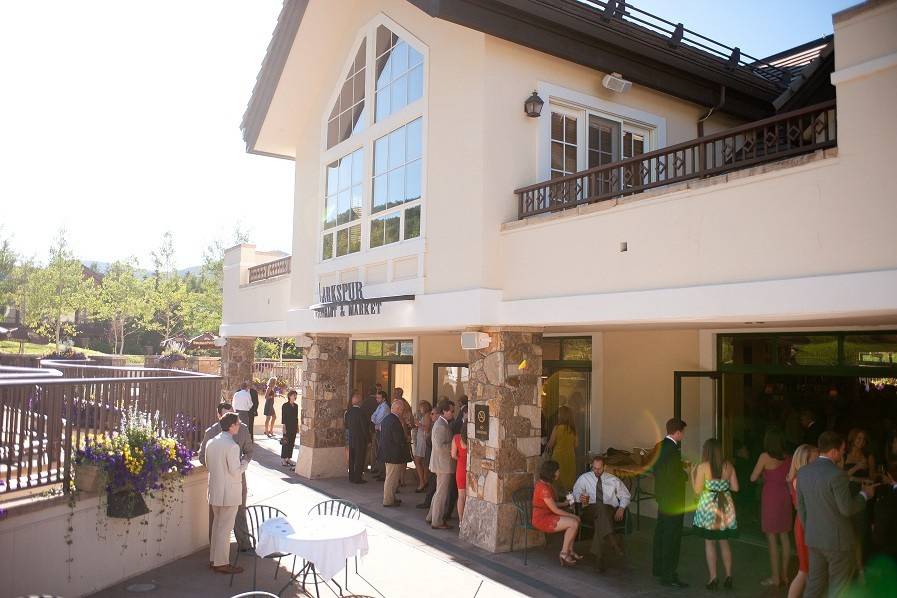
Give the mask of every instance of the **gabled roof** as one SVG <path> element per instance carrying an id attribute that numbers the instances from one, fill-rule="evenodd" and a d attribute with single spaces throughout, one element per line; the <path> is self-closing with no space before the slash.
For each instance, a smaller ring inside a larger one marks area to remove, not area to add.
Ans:
<path id="1" fill-rule="evenodd" d="M 630 3 L 617 0 L 406 0 L 434 18 L 442 19 L 604 72 L 620 72 L 627 79 L 646 87 L 749 120 L 770 116 L 783 104 L 793 105 L 801 99 L 798 90 L 805 89 L 807 79 L 795 81 L 799 74 L 809 75 L 809 68 L 824 61 L 832 52 L 831 36 L 810 42 L 763 59 L 757 59 L 672 22 L 643 11 Z M 272 155 L 256 149 L 258 138 L 307 7 L 309 0 L 285 0 L 241 124 L 248 153 Z M 718 106 L 721 97 L 725 97 L 724 105 Z"/>
<path id="2" fill-rule="evenodd" d="M 258 151 L 255 147 L 261 128 L 268 111 L 307 6 L 309 0 L 284 0 L 271 40 L 268 46 L 248 104 L 240 126 L 247 152 L 284 158 L 283 156 Z"/>

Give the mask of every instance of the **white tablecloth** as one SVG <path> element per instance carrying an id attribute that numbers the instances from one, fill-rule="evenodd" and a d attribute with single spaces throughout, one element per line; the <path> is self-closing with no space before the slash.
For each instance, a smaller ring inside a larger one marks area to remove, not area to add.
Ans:
<path id="1" fill-rule="evenodd" d="M 358 520 L 328 516 L 310 516 L 302 519 L 289 519 L 280 517 L 267 520 L 261 525 L 256 550 L 257 555 L 262 557 L 275 553 L 288 553 L 297 555 L 314 564 L 317 572 L 326 579 L 333 578 L 345 565 L 346 559 L 359 555 L 366 555 L 368 551 L 368 542 L 366 529 L 363 523 Z"/>

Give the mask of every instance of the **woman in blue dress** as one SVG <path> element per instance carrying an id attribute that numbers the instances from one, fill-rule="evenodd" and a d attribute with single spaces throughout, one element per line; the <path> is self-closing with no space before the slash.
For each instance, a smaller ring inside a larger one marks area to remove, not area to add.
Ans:
<path id="1" fill-rule="evenodd" d="M 715 590 L 719 584 L 717 573 L 717 545 L 718 543 L 726 575 L 723 585 L 726 589 L 732 589 L 732 556 L 728 539 L 738 535 L 735 507 L 731 492 L 737 492 L 739 488 L 734 466 L 723 458 L 721 444 L 718 439 L 710 438 L 704 443 L 702 461 L 695 470 L 693 482 L 695 493 L 700 495 L 693 525 L 697 534 L 705 538 L 705 552 L 710 579 L 706 586 L 707 590 Z"/>

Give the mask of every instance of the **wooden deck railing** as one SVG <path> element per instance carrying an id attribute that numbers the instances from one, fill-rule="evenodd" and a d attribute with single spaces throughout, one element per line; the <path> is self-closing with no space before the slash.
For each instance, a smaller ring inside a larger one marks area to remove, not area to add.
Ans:
<path id="1" fill-rule="evenodd" d="M 519 218 L 558 211 L 642 192 L 649 189 L 719 174 L 818 150 L 837 146 L 835 101 L 830 101 L 741 126 L 718 133 L 646 153 L 631 158 L 517 189 Z"/>
<path id="2" fill-rule="evenodd" d="M 127 375 L 122 371 L 129 368 L 106 368 L 81 364 L 59 367 L 59 362 L 45 363 L 56 371 L 56 377 L 37 377 L 36 370 L 26 377 L 0 378 L 0 495 L 7 492 L 63 482 L 64 491 L 68 490 L 74 453 L 88 436 L 109 436 L 120 427 L 122 414 L 132 408 L 158 415 L 159 426 L 169 435 L 175 436 L 196 449 L 204 431 L 214 420 L 216 406 L 220 399 L 221 377 L 177 371 L 159 375 L 165 370 L 133 370 L 137 375 Z M 86 375 L 76 378 L 70 376 L 76 373 Z"/>
<path id="3" fill-rule="evenodd" d="M 249 268 L 249 284 L 264 280 L 291 273 L 291 256 L 287 256 L 273 261 L 253 266 Z"/>

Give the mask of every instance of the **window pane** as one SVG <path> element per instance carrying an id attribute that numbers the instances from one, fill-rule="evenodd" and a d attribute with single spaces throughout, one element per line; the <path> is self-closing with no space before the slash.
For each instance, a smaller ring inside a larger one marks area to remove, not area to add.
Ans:
<path id="1" fill-rule="evenodd" d="M 391 88 L 391 112 L 394 113 L 398 111 L 406 105 L 407 105 L 407 87 L 408 77 L 404 76 L 392 83 Z"/>
<path id="2" fill-rule="evenodd" d="M 333 195 L 326 198 L 325 202 L 325 206 L 324 229 L 328 229 L 337 225 L 337 196 Z"/>
<path id="3" fill-rule="evenodd" d="M 344 224 L 351 221 L 350 191 L 346 190 L 339 193 L 338 197 L 337 214 L 337 224 Z"/>
<path id="4" fill-rule="evenodd" d="M 386 208 L 387 200 L 387 175 L 381 175 L 374 179 L 373 197 L 372 204 L 372 211 L 377 212 Z"/>
<path id="5" fill-rule="evenodd" d="M 393 49 L 391 54 L 392 62 L 393 76 L 395 77 L 399 76 L 408 70 L 408 45 L 403 41 L 399 41 Z"/>
<path id="6" fill-rule="evenodd" d="M 422 156 L 422 138 L 422 119 L 416 119 L 407 125 L 406 153 L 408 162 Z"/>
<path id="7" fill-rule="evenodd" d="M 837 365 L 837 336 L 814 336 L 793 335 L 780 337 L 778 342 L 779 358 L 779 364 L 787 366 L 795 365 L 808 366 Z"/>
<path id="8" fill-rule="evenodd" d="M 393 207 L 399 205 L 404 202 L 405 189 L 404 188 L 404 166 L 391 171 L 388 175 L 388 202 L 387 207 Z"/>
<path id="9" fill-rule="evenodd" d="M 328 233 L 323 236 L 322 259 L 326 260 L 333 257 L 333 233 Z"/>
<path id="10" fill-rule="evenodd" d="M 400 354 L 403 356 L 413 356 L 413 342 L 409 341 L 402 341 L 400 344 Z"/>
<path id="11" fill-rule="evenodd" d="M 565 132 L 564 139 L 567 143 L 571 143 L 575 144 L 577 141 L 577 118 L 567 116 L 564 120 L 565 120 Z"/>
<path id="12" fill-rule="evenodd" d="M 353 341 L 353 355 L 358 356 L 367 356 L 367 341 Z"/>
<path id="13" fill-rule="evenodd" d="M 336 234 L 336 256 L 342 256 L 348 254 L 348 229 L 339 229 Z"/>
<path id="14" fill-rule="evenodd" d="M 348 156 L 341 159 L 339 163 L 339 174 L 338 189 L 341 190 L 347 189 L 351 183 L 351 166 L 352 162 L 351 158 Z"/>
<path id="15" fill-rule="evenodd" d="M 383 355 L 383 345 L 382 341 L 368 341 L 368 345 L 367 350 L 368 356 L 374 356 L 378 357 Z"/>
<path id="16" fill-rule="evenodd" d="M 396 242 L 399 240 L 400 216 L 398 212 L 393 215 L 385 218 L 385 244 Z"/>
<path id="17" fill-rule="evenodd" d="M 555 170 L 563 170 L 564 164 L 564 147 L 562 143 L 556 142 L 552 142 L 551 147 L 551 168 Z"/>
<path id="18" fill-rule="evenodd" d="M 352 129 L 352 134 L 354 134 L 364 130 L 366 117 L 365 114 L 365 104 L 363 99 L 362 102 L 354 106 L 352 113 L 352 120 L 353 124 Z"/>
<path id="19" fill-rule="evenodd" d="M 561 359 L 567 361 L 591 361 L 592 357 L 592 346 L 591 339 L 581 339 L 572 338 L 568 339 L 562 339 L 562 355 Z"/>
<path id="20" fill-rule="evenodd" d="M 563 117 L 560 113 L 552 112 L 551 117 L 551 140 L 563 140 Z"/>
<path id="21" fill-rule="evenodd" d="M 422 64 L 423 60 L 423 55 L 409 45 L 408 47 L 409 57 L 408 62 L 410 68 L 416 65 Z"/>
<path id="22" fill-rule="evenodd" d="M 338 187 L 338 162 L 335 162 L 327 166 L 327 183 L 326 194 L 331 195 L 337 191 Z"/>
<path id="23" fill-rule="evenodd" d="M 351 220 L 357 220 L 361 218 L 362 206 L 362 186 L 359 184 L 351 188 Z"/>
<path id="24" fill-rule="evenodd" d="M 413 201 L 421 197 L 421 160 L 416 160 L 406 166 L 405 185 L 405 201 Z"/>
<path id="25" fill-rule="evenodd" d="M 423 86 L 423 69 L 422 65 L 419 65 L 411 70 L 408 76 L 408 103 L 410 104 L 418 99 L 422 96 Z"/>
<path id="26" fill-rule="evenodd" d="M 577 171 L 577 147 L 573 145 L 565 145 L 565 156 L 564 167 L 566 171 L 571 173 Z"/>
<path id="27" fill-rule="evenodd" d="M 405 215 L 404 238 L 406 239 L 417 238 L 420 234 L 420 216 L 421 206 L 418 205 L 405 210 Z"/>
<path id="28" fill-rule="evenodd" d="M 390 30 L 381 25 L 377 27 L 376 40 L 376 55 L 379 56 L 388 50 L 392 44 L 391 38 L 392 34 Z"/>
<path id="29" fill-rule="evenodd" d="M 365 68 L 366 56 L 366 43 L 362 43 L 356 56 L 353 67 L 353 71 L 357 73 L 358 72 Z"/>
<path id="30" fill-rule="evenodd" d="M 375 120 L 379 121 L 381 120 L 390 114 L 390 91 L 388 86 L 382 90 L 381 90 L 376 93 L 376 107 Z"/>
<path id="31" fill-rule="evenodd" d="M 846 335 L 844 341 L 844 353 L 845 365 L 876 366 L 891 366 L 897 364 L 897 335 L 893 334 L 856 334 Z"/>
<path id="32" fill-rule="evenodd" d="M 351 182 L 354 185 L 360 184 L 363 179 L 364 170 L 363 159 L 363 150 L 358 150 L 352 153 Z"/>
<path id="33" fill-rule="evenodd" d="M 327 135 L 327 147 L 329 148 L 333 146 L 338 142 L 339 134 L 339 126 L 338 115 L 328 122 Z"/>
<path id="34" fill-rule="evenodd" d="M 406 137 L 407 125 L 390 132 L 389 137 L 388 168 L 391 169 L 398 167 L 406 162 Z"/>
<path id="35" fill-rule="evenodd" d="M 397 355 L 398 351 L 397 342 L 395 341 L 383 341 L 383 356 L 393 356 Z"/>
<path id="36" fill-rule="evenodd" d="M 340 110 L 343 111 L 349 108 L 353 105 L 353 93 L 354 85 L 351 78 L 345 81 L 342 88 L 339 99 L 340 105 Z"/>
<path id="37" fill-rule="evenodd" d="M 374 175 L 384 174 L 388 167 L 388 137 L 383 137 L 376 140 L 374 148 Z"/>
<path id="38" fill-rule="evenodd" d="M 360 224 L 352 226 L 348 229 L 349 241 L 349 247 L 348 252 L 352 253 L 360 251 L 361 245 L 361 228 Z"/>
<path id="39" fill-rule="evenodd" d="M 384 244 L 384 233 L 385 227 L 383 219 L 378 218 L 371 220 L 370 229 L 370 247 L 373 248 L 381 246 Z"/>
<path id="40" fill-rule="evenodd" d="M 391 80 L 391 63 L 387 54 L 378 58 L 376 64 L 377 79 L 376 80 L 376 90 L 380 90 L 388 86 Z"/>
<path id="41" fill-rule="evenodd" d="M 560 339 L 556 338 L 543 338 L 542 347 L 543 361 L 555 361 L 560 360 Z"/>

